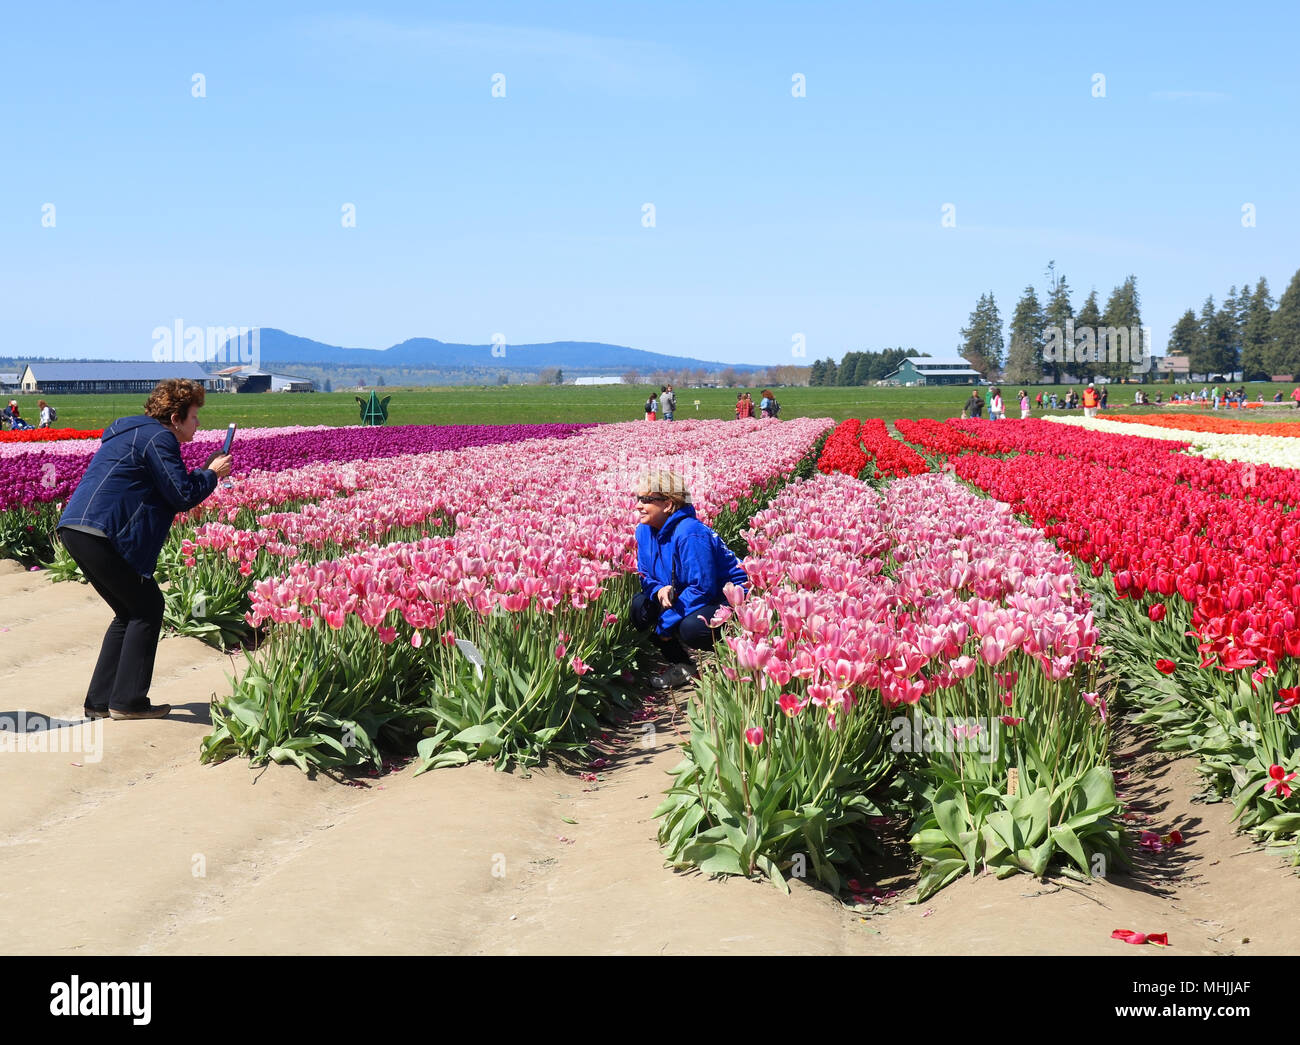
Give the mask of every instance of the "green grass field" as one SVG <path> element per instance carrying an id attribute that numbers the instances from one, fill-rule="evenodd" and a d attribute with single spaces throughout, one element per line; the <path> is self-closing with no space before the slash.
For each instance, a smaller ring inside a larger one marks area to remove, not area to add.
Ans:
<path id="1" fill-rule="evenodd" d="M 390 395 L 389 424 L 496 424 L 556 422 L 607 422 L 639 420 L 650 387 L 617 385 L 588 387 L 506 386 L 480 387 L 466 386 L 377 389 L 381 396 Z M 959 416 L 970 389 L 966 386 L 943 388 L 782 388 L 775 391 L 782 405 L 782 420 L 803 416 L 828 416 L 837 420 L 849 418 L 946 418 Z M 210 394 L 199 418 L 203 429 L 222 428 L 233 420 L 246 427 L 293 425 L 346 425 L 359 423 L 359 408 L 351 391 L 327 393 Z M 90 429 L 103 427 L 115 418 L 143 412 L 144 395 L 83 395 L 45 397 L 59 412 L 57 427 Z M 677 418 L 733 418 L 737 390 L 714 388 L 677 390 Z M 1296 414 L 1289 398 L 1282 407 L 1260 411 L 1232 410 L 1221 415 L 1249 421 L 1294 420 Z M 1132 405 L 1134 386 L 1114 386 L 1109 409 L 1129 413 L 1158 413 L 1163 407 L 1138 408 Z M 1268 400 L 1280 388 L 1288 398 L 1293 386 L 1258 383 L 1247 386 L 1251 399 L 1262 392 Z M 23 415 L 35 424 L 37 396 L 18 396 Z M 1004 391 L 1009 417 L 1019 416 L 1014 396 L 1018 388 Z M 1146 385 L 1149 396 L 1158 389 L 1167 397 L 1173 389 L 1167 385 Z M 752 389 L 756 404 L 761 389 Z M 1041 386 L 1047 394 L 1054 386 Z"/>

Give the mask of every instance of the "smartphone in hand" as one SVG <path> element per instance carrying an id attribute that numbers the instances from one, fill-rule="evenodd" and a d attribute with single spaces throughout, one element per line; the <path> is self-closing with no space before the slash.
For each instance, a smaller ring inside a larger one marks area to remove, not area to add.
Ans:
<path id="1" fill-rule="evenodd" d="M 233 422 L 229 424 L 223 444 L 220 450 L 209 457 L 204 467 L 210 467 L 213 461 L 218 457 L 229 453 L 232 446 L 237 424 Z"/>

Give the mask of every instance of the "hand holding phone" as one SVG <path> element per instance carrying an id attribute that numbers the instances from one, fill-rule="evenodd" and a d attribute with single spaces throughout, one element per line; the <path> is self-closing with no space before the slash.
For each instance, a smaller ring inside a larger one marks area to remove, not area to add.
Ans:
<path id="1" fill-rule="evenodd" d="M 225 438 L 223 443 L 221 449 L 209 457 L 204 468 L 212 468 L 213 462 L 222 457 L 229 455 L 236 429 L 236 423 L 233 422 L 229 424 Z M 229 465 L 226 466 L 225 474 L 229 475 Z"/>

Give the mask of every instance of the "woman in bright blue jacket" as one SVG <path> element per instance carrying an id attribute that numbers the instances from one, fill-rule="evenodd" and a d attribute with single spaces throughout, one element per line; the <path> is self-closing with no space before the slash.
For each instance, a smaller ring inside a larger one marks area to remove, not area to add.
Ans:
<path id="1" fill-rule="evenodd" d="M 147 399 L 144 415 L 118 419 L 103 432 L 101 444 L 62 514 L 57 527 L 58 536 L 89 582 L 114 611 L 86 697 L 84 712 L 92 718 L 137 719 L 165 717 L 170 705 L 151 705 L 148 699 L 164 608 L 164 597 L 152 576 L 175 515 L 196 507 L 214 491 L 218 481 L 231 473 L 232 457 L 217 454 L 205 468 L 187 472 L 181 457 L 179 444 L 193 440 L 205 394 L 201 383 L 176 379 L 161 382 Z"/>
<path id="2" fill-rule="evenodd" d="M 636 530 L 641 591 L 632 599 L 631 620 L 638 629 L 652 629 L 663 645 L 666 658 L 679 664 L 692 663 L 686 648 L 711 649 L 717 633 L 708 623 L 725 600 L 723 589 L 728 582 L 745 588 L 749 582 L 740 561 L 713 530 L 698 520 L 683 479 L 670 471 L 654 470 L 641 477 L 637 497 L 641 520 Z"/>

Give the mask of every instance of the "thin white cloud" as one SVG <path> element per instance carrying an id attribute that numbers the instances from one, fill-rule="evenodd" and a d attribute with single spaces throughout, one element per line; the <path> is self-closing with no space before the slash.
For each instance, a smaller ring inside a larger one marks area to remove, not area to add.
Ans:
<path id="1" fill-rule="evenodd" d="M 680 83 L 689 73 L 681 59 L 659 43 L 537 27 L 459 22 L 403 22 L 365 15 L 315 17 L 301 23 L 303 33 L 317 42 L 372 52 L 385 61 L 398 61 L 403 58 L 438 59 L 445 63 L 531 61 L 557 70 L 566 80 L 596 81 L 603 87 L 633 88 L 652 83 L 658 88 Z"/>
<path id="2" fill-rule="evenodd" d="M 1171 100 L 1175 101 L 1184 100 L 1207 101 L 1228 99 L 1232 97 L 1225 92 L 1207 91 L 1168 90 L 1152 92 L 1151 97 L 1163 100 Z"/>

